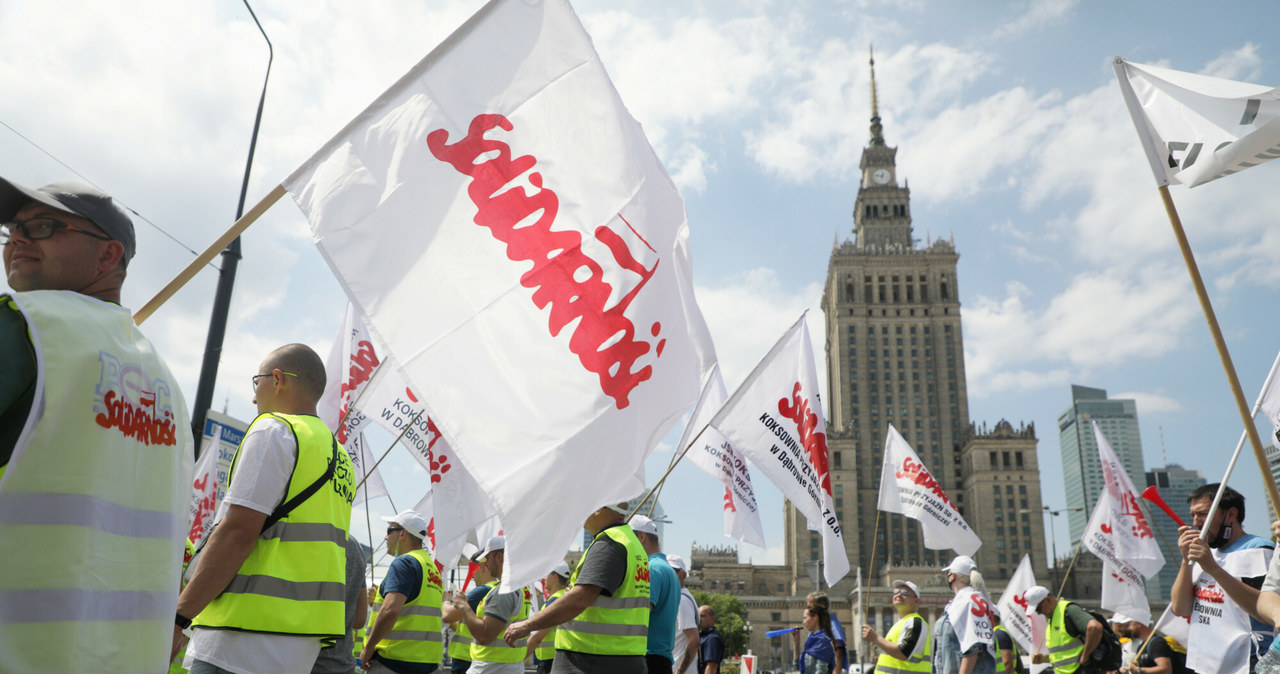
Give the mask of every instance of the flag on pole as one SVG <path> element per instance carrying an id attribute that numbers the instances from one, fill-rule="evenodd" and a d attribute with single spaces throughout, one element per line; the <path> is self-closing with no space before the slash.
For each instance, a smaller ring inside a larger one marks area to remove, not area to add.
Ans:
<path id="1" fill-rule="evenodd" d="M 1043 647 L 1046 622 L 1045 617 L 1039 614 L 1028 615 L 1029 609 L 1023 595 L 1030 588 L 1039 584 L 1035 578 L 1030 556 L 1024 555 L 996 606 L 1000 612 L 1002 624 L 1021 648 L 1023 653 L 1034 654 Z"/>
<path id="2" fill-rule="evenodd" d="M 215 426 L 213 436 L 206 444 L 195 467 L 192 494 L 189 509 L 191 521 L 188 537 L 192 544 L 198 548 L 211 530 L 218 505 L 225 494 L 227 486 L 225 479 L 219 480 L 219 463 L 223 427 L 219 424 Z"/>
<path id="3" fill-rule="evenodd" d="M 1097 508 L 1086 531 L 1085 541 L 1092 551 L 1101 556 L 1092 546 L 1106 547 L 1104 540 L 1111 540 L 1116 550 L 1116 556 L 1139 571 L 1142 577 L 1150 577 L 1156 574 L 1165 562 L 1164 556 L 1140 505 L 1138 493 L 1124 467 L 1117 458 L 1095 419 L 1092 425 L 1102 467 L 1105 490 L 1098 503 L 1107 502 L 1106 509 L 1100 517 Z M 1104 537 L 1091 537 L 1087 534 L 1093 530 L 1097 521 L 1097 532 Z"/>
<path id="4" fill-rule="evenodd" d="M 1158 185 L 1183 184 L 1194 187 L 1280 157 L 1280 89 L 1130 62 L 1118 55 L 1114 60 L 1114 67 L 1126 103 Z"/>
<path id="5" fill-rule="evenodd" d="M 705 427 L 727 399 L 727 392 L 717 363 L 707 377 L 698 401 L 677 447 L 677 452 L 683 451 L 694 440 L 690 436 L 705 428 L 697 439 L 697 444 L 688 450 L 687 458 L 695 465 L 721 481 L 724 489 L 723 498 L 724 532 L 726 536 L 760 547 L 766 547 L 762 525 L 746 459 L 715 429 Z"/>
<path id="6" fill-rule="evenodd" d="M 290 176 L 283 184 L 308 219 L 318 247 L 392 363 L 407 376 L 445 440 L 493 503 L 508 532 L 505 578 L 512 587 L 529 584 L 564 555 L 589 512 L 637 495 L 645 485 L 635 477 L 653 446 L 696 399 L 700 379 L 715 359 L 709 335 L 694 297 L 684 204 L 637 123 L 627 112 L 568 0 L 492 0 Z"/>
<path id="7" fill-rule="evenodd" d="M 1273 430 L 1272 443 L 1276 448 L 1280 450 L 1280 378 L 1277 371 L 1280 367 L 1280 356 L 1278 356 L 1272 367 L 1267 379 L 1263 390 L 1259 398 L 1257 408 L 1271 422 Z"/>
<path id="8" fill-rule="evenodd" d="M 952 549 L 960 554 L 973 556 L 982 543 L 947 496 L 940 483 L 936 480 L 904 438 L 889 423 L 886 435 L 878 507 L 881 511 L 901 514 L 921 522 L 924 547 L 935 550 Z"/>
<path id="9" fill-rule="evenodd" d="M 1190 616 L 1183 617 L 1179 617 L 1173 614 L 1169 607 L 1166 607 L 1164 611 L 1153 627 L 1156 631 L 1164 634 L 1177 640 L 1184 648 L 1188 642 L 1189 630 L 1189 622 Z"/>
<path id="10" fill-rule="evenodd" d="M 709 424 L 766 475 L 807 519 L 810 530 L 819 532 L 822 540 L 825 579 L 828 585 L 834 585 L 849 572 L 849 564 L 832 494 L 823 410 L 819 396 L 817 373 L 806 323 L 806 315 L 802 315 L 765 356 L 713 418 Z M 703 442 L 701 435 L 695 442 Z"/>

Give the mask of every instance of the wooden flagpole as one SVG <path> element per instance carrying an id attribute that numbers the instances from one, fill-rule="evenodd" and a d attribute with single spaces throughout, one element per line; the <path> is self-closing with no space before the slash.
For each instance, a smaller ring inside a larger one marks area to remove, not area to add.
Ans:
<path id="1" fill-rule="evenodd" d="M 874 568 L 874 564 L 878 541 L 878 531 L 882 512 L 877 505 L 877 514 L 873 532 L 873 545 L 868 563 L 870 567 L 869 573 L 875 574 Z M 864 592 L 863 613 L 863 624 L 868 624 L 869 616 L 870 582 Z"/>
<path id="2" fill-rule="evenodd" d="M 1077 546 L 1067 570 L 1064 574 L 1059 588 L 1057 593 L 1055 596 L 1060 598 L 1065 590 L 1066 583 L 1083 546 L 1083 542 L 1077 545 Z"/>
<path id="3" fill-rule="evenodd" d="M 1280 494 L 1269 466 L 1251 413 L 1243 393 L 1213 309 L 1167 185 L 1159 186 L 1160 194 L 1211 333 L 1230 386 L 1240 417 L 1253 449 L 1273 512 L 1280 515 Z"/>
<path id="4" fill-rule="evenodd" d="M 195 259 L 146 304 L 134 314 L 135 323 L 140 325 L 163 304 L 187 283 L 206 265 L 240 235 L 285 194 L 283 185 L 277 185 L 267 195 L 240 218 L 220 237 Z"/>

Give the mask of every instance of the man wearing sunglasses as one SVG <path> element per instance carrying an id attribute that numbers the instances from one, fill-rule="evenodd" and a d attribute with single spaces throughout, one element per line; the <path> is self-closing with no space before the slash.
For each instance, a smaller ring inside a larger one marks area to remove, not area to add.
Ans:
<path id="1" fill-rule="evenodd" d="M 360 657 L 362 666 L 371 674 L 428 674 L 437 670 L 443 658 L 442 579 L 435 561 L 423 547 L 429 525 L 420 514 L 408 509 L 390 518 L 382 517 L 388 524 L 385 540 L 388 553 L 396 556 L 390 565 L 379 589 L 375 604 L 380 606 Z"/>
<path id="2" fill-rule="evenodd" d="M 162 671 L 169 659 L 168 625 L 177 602 L 190 492 L 193 448 L 185 404 L 173 375 L 119 303 L 127 268 L 136 248 L 132 220 L 110 196 L 86 185 L 62 181 L 33 190 L 0 178 L 0 243 L 9 294 L 0 294 L 0 475 L 0 647 L 7 666 L 20 671 Z"/>
<path id="3" fill-rule="evenodd" d="M 929 625 L 917 611 L 920 599 L 918 586 L 911 581 L 894 580 L 891 602 L 900 618 L 884 638 L 879 636 L 871 624 L 864 624 L 862 629 L 863 639 L 876 645 L 881 651 L 875 670 L 877 674 L 896 674 L 914 672 L 928 673 L 932 669 Z"/>

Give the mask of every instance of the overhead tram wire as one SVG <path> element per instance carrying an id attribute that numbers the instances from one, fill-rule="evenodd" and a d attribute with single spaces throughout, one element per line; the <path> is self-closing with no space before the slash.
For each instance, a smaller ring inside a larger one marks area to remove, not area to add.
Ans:
<path id="1" fill-rule="evenodd" d="M 2 120 L 0 120 L 0 125 L 72 173 L 86 183 L 104 192 L 101 187 L 91 180 L 43 147 Z M 146 223 L 195 257 L 199 255 L 199 253 L 170 233 L 144 216 L 132 207 L 125 204 L 118 199 L 114 199 L 122 206 L 139 219 Z M 210 262 L 209 267 L 220 270 L 218 266 Z"/>

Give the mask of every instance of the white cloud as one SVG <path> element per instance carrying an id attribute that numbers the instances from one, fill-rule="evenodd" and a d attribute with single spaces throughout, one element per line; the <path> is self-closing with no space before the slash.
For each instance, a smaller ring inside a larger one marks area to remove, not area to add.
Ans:
<path id="1" fill-rule="evenodd" d="M 1208 63 L 1200 72 L 1206 75 L 1228 79 L 1253 82 L 1257 79 L 1262 66 L 1262 59 L 1259 53 L 1259 47 L 1250 41 L 1239 48 L 1227 51 Z"/>
<path id="2" fill-rule="evenodd" d="M 1139 414 L 1147 414 L 1173 412 L 1178 412 L 1184 409 L 1181 403 L 1176 399 L 1155 393 L 1139 392 L 1123 392 L 1121 393 L 1110 394 L 1109 398 L 1118 399 L 1131 399 L 1135 400 Z"/>
<path id="3" fill-rule="evenodd" d="M 992 36 L 997 38 L 1017 35 L 1058 21 L 1067 15 L 1079 4 L 1079 0 L 1032 0 L 1024 13 L 994 30 Z"/>
<path id="4" fill-rule="evenodd" d="M 763 548 L 757 547 L 743 541 L 739 546 L 738 552 L 739 560 L 744 563 L 750 563 L 760 565 L 781 565 L 785 563 L 785 552 L 782 546 Z"/>

